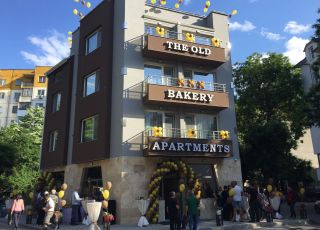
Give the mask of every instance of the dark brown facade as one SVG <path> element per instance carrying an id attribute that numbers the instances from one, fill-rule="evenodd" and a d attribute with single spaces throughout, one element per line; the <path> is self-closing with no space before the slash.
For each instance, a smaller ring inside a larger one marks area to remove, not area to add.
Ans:
<path id="1" fill-rule="evenodd" d="M 216 92 L 212 91 L 195 89 L 179 87 L 148 84 L 147 87 L 147 94 L 144 99 L 145 104 L 149 104 L 170 105 L 179 106 L 198 107 L 204 109 L 210 109 L 221 110 L 225 109 L 229 107 L 228 92 Z"/>
<path id="2" fill-rule="evenodd" d="M 74 57 L 72 56 L 67 60 L 57 69 L 52 71 L 48 76 L 49 81 L 48 83 L 47 96 L 44 131 L 43 138 L 42 148 L 41 165 L 41 169 L 46 169 L 66 165 L 67 161 L 68 143 L 69 127 L 70 111 L 71 105 L 72 81 Z M 58 131 L 58 138 L 57 145 L 55 151 L 50 152 L 49 149 L 50 133 L 56 130 Z M 61 93 L 61 101 L 60 110 L 56 112 L 52 112 L 53 104 L 53 98 L 57 93 Z"/>
<path id="3" fill-rule="evenodd" d="M 209 65 L 215 68 L 221 65 L 225 62 L 225 49 L 223 48 L 205 45 L 198 44 L 194 43 L 175 39 L 167 38 L 151 35 L 146 35 L 144 39 L 144 55 L 148 57 L 160 58 L 168 60 L 176 60 L 194 64 L 203 65 Z"/>
<path id="4" fill-rule="evenodd" d="M 114 0 L 105 0 L 96 8 L 82 19 L 80 25 L 79 65 L 77 80 L 77 98 L 76 100 L 74 142 L 72 157 L 72 163 L 81 163 L 104 159 L 109 157 L 110 141 L 111 100 L 112 78 L 112 66 L 113 44 Z M 81 124 L 82 120 L 95 115 L 98 115 L 98 127 L 97 140 L 84 143 L 81 143 Z M 99 69 L 99 89 L 97 92 L 83 98 L 84 82 L 84 77 Z M 86 39 L 97 30 L 101 30 L 101 46 L 89 54 L 86 54 Z"/>

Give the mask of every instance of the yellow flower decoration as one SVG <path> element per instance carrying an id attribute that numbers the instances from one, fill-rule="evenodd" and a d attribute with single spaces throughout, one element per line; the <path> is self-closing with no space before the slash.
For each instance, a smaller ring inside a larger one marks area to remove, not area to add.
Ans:
<path id="1" fill-rule="evenodd" d="M 198 81 L 197 84 L 197 88 L 200 89 L 204 89 L 205 85 L 206 84 L 202 81 Z"/>
<path id="2" fill-rule="evenodd" d="M 166 5 L 166 0 L 160 0 L 160 4 L 162 5 Z"/>
<path id="3" fill-rule="evenodd" d="M 187 134 L 188 138 L 195 138 L 196 136 L 196 131 L 193 129 L 188 129 Z"/>
<path id="4" fill-rule="evenodd" d="M 156 0 L 151 0 L 151 4 L 154 4 L 152 5 L 156 4 Z"/>
<path id="5" fill-rule="evenodd" d="M 162 137 L 163 135 L 163 131 L 162 127 L 153 127 L 152 130 L 152 135 L 156 137 Z"/>
<path id="6" fill-rule="evenodd" d="M 213 37 L 212 40 L 212 45 L 216 47 L 220 47 L 221 43 L 221 41 L 217 38 Z"/>
<path id="7" fill-rule="evenodd" d="M 191 42 L 195 42 L 195 35 L 190 33 L 186 33 L 185 36 L 186 41 Z"/>
<path id="8" fill-rule="evenodd" d="M 188 82 L 188 86 L 192 88 L 193 88 L 195 84 L 194 80 L 189 79 Z"/>
<path id="9" fill-rule="evenodd" d="M 221 130 L 220 133 L 219 133 L 222 140 L 230 139 L 229 132 L 230 131 Z"/>
<path id="10" fill-rule="evenodd" d="M 182 79 L 178 79 L 178 82 L 177 83 L 179 87 L 185 86 L 184 85 L 184 80 Z"/>
<path id="11" fill-rule="evenodd" d="M 156 32 L 159 36 L 164 37 L 165 33 L 165 32 L 164 28 L 158 26 L 157 28 L 156 26 Z"/>

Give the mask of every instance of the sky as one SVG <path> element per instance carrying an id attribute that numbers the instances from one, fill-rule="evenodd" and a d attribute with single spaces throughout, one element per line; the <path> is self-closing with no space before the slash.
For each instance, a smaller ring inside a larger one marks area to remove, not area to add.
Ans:
<path id="1" fill-rule="evenodd" d="M 244 62 L 248 56 L 255 52 L 265 54 L 269 52 L 282 53 L 289 57 L 290 61 L 295 64 L 304 58 L 303 49 L 314 33 L 312 26 L 320 16 L 316 13 L 320 5 L 320 0 L 212 0 L 209 10 L 231 13 L 235 8 L 239 13 L 230 19 L 230 31 L 232 63 Z M 90 10 L 74 0 L 10 0 L 1 5 L 0 10 L 0 69 L 16 69 L 31 68 L 44 65 L 54 65 L 69 54 L 68 31 L 74 31 L 79 25 L 79 17 L 73 14 L 73 9 L 77 9 L 85 15 Z M 204 15 L 203 10 L 206 0 L 183 0 L 180 10 Z M 167 0 L 167 7 L 173 7 L 178 0 Z M 101 0 L 90 0 L 92 10 Z"/>

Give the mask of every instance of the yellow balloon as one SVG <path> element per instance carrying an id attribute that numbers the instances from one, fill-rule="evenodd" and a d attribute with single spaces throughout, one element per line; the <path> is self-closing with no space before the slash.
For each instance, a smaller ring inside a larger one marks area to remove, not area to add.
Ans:
<path id="1" fill-rule="evenodd" d="M 64 191 L 62 190 L 58 192 L 58 196 L 61 200 L 64 196 Z"/>
<path id="2" fill-rule="evenodd" d="M 90 8 L 91 7 L 91 3 L 89 2 L 86 3 L 87 8 Z"/>
<path id="3" fill-rule="evenodd" d="M 180 184 L 179 189 L 180 192 L 184 192 L 185 190 L 185 185 L 184 184 Z"/>
<path id="4" fill-rule="evenodd" d="M 209 6 L 211 5 L 210 1 L 206 1 L 206 6 L 210 7 Z"/>
<path id="5" fill-rule="evenodd" d="M 102 207 L 106 209 L 108 208 L 108 201 L 104 200 L 103 202 L 102 200 Z"/>
<path id="6" fill-rule="evenodd" d="M 175 6 L 176 9 L 179 9 L 180 6 L 179 3 L 176 3 Z"/>
<path id="7" fill-rule="evenodd" d="M 267 188 L 267 190 L 269 193 L 273 190 L 272 185 L 268 185 Z"/>
<path id="8" fill-rule="evenodd" d="M 208 8 L 204 7 L 206 8 L 203 9 L 204 13 L 208 12 Z"/>
<path id="9" fill-rule="evenodd" d="M 235 190 L 233 188 L 228 191 L 230 192 L 228 192 L 230 197 L 234 196 L 235 192 Z"/>
<path id="10" fill-rule="evenodd" d="M 104 190 L 103 190 L 102 194 L 105 200 L 106 199 L 107 200 L 108 199 L 110 194 L 109 192 L 110 191 L 106 189 Z"/>
<path id="11" fill-rule="evenodd" d="M 156 2 L 156 0 L 151 0 L 151 4 L 155 4 Z"/>
<path id="12" fill-rule="evenodd" d="M 70 31 L 69 30 L 68 35 L 72 35 L 72 31 Z"/>
<path id="13" fill-rule="evenodd" d="M 79 0 L 74 0 L 75 2 L 79 2 Z"/>
<path id="14" fill-rule="evenodd" d="M 239 13 L 238 12 L 237 10 L 233 10 L 231 14 L 231 15 L 235 15 Z"/>
<path id="15" fill-rule="evenodd" d="M 74 9 L 73 12 L 74 15 L 77 15 L 78 14 L 78 10 L 76 9 Z"/>

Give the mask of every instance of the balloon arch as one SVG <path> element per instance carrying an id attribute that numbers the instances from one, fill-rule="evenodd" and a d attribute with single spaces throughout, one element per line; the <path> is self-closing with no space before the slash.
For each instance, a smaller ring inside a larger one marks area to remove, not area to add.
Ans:
<path id="1" fill-rule="evenodd" d="M 187 187 L 195 193 L 197 198 L 200 199 L 201 193 L 200 188 L 200 184 L 198 180 L 199 179 L 195 179 L 195 174 L 192 168 L 182 161 L 172 161 L 168 160 L 170 161 L 165 161 L 159 164 L 157 168 L 153 173 L 150 182 L 148 186 L 148 195 L 150 202 L 146 215 L 147 219 L 152 223 L 157 223 L 159 216 L 159 198 L 158 200 L 160 189 L 160 184 L 162 180 L 168 173 L 173 172 L 178 172 L 180 180 L 179 191 L 184 193 L 186 186 L 184 183 L 180 183 L 182 179 L 186 179 Z"/>

